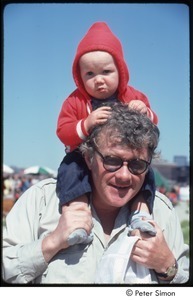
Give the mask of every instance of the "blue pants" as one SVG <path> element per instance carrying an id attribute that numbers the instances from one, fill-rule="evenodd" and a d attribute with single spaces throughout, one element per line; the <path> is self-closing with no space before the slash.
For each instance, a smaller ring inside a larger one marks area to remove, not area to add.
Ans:
<path id="1" fill-rule="evenodd" d="M 64 158 L 60 165 L 58 170 L 56 191 L 58 196 L 60 200 L 60 205 L 62 206 L 67 203 L 74 199 L 83 195 L 91 192 L 91 177 L 90 172 L 82 155 L 78 149 L 77 149 L 72 152 L 68 153 Z M 149 209 L 151 214 L 153 207 L 153 203 L 155 195 L 155 189 L 156 191 L 154 175 L 152 168 L 150 168 L 146 175 L 144 183 L 141 190 L 143 193 Z"/>
<path id="2" fill-rule="evenodd" d="M 76 198 L 80 196 L 91 192 L 90 176 L 90 172 L 82 155 L 80 151 L 77 149 L 72 152 L 68 153 L 64 158 L 59 167 L 58 171 L 57 180 L 56 193 L 60 200 L 60 204 L 63 205 Z"/>

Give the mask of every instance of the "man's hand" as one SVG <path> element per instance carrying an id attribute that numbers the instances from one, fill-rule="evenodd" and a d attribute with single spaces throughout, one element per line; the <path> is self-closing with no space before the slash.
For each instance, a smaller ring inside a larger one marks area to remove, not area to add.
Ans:
<path id="1" fill-rule="evenodd" d="M 138 230 L 134 230 L 131 235 L 136 235 L 141 237 L 141 239 L 137 241 L 135 245 L 131 254 L 131 259 L 135 262 L 140 264 L 146 267 L 146 268 L 153 269 L 157 272 L 159 273 L 163 273 L 171 266 L 175 263 L 175 258 L 173 254 L 169 248 L 166 242 L 163 234 L 159 226 L 153 221 L 149 221 L 155 228 L 157 232 L 156 236 L 153 237 L 145 233 L 143 233 Z"/>
<path id="2" fill-rule="evenodd" d="M 84 124 L 86 131 L 89 132 L 95 126 L 99 124 L 102 124 L 106 122 L 111 113 L 111 108 L 107 106 L 102 106 L 104 107 L 99 107 L 99 108 L 91 112 L 87 118 L 85 119 Z"/>
<path id="3" fill-rule="evenodd" d="M 62 206 L 62 213 L 57 226 L 55 230 L 47 236 L 44 239 L 42 243 L 42 251 L 46 262 L 49 262 L 56 253 L 61 250 L 69 247 L 68 240 L 69 235 L 76 229 L 81 228 L 85 229 L 88 234 L 90 234 L 93 225 L 91 212 L 89 208 L 87 203 L 77 202 L 73 202 L 68 206 Z"/>
<path id="4" fill-rule="evenodd" d="M 128 103 L 128 107 L 132 109 L 138 110 L 139 112 L 143 114 L 147 114 L 148 110 L 147 107 L 143 101 L 139 100 L 132 100 Z"/>

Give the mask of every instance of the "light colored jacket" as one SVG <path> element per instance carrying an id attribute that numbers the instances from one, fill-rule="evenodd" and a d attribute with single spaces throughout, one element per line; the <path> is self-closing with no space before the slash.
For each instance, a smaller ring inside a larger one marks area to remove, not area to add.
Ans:
<path id="1" fill-rule="evenodd" d="M 110 245 L 115 242 L 122 232 L 126 230 L 129 212 L 127 206 L 122 207 L 115 223 L 108 245 L 106 245 L 103 230 L 99 220 L 93 208 L 92 210 L 94 226 L 93 231 L 94 235 L 94 239 L 92 243 L 88 245 L 75 245 L 56 254 L 49 263 L 46 263 L 41 249 L 42 239 L 56 228 L 60 217 L 59 206 L 59 201 L 56 195 L 56 182 L 53 178 L 42 181 L 28 189 L 20 198 L 7 216 L 6 223 L 3 234 L 3 278 L 6 282 L 15 284 L 32 282 L 35 284 L 94 284 L 95 280 L 95 273 L 100 260 L 105 250 Z M 184 243 L 181 229 L 179 221 L 171 202 L 162 194 L 156 192 L 153 214 L 154 219 L 162 229 L 167 242 L 178 262 L 179 269 L 177 274 L 171 283 L 182 283 L 188 280 L 188 272 L 186 269 L 186 257 L 187 247 Z M 150 269 L 152 283 L 159 283 L 154 272 Z"/>

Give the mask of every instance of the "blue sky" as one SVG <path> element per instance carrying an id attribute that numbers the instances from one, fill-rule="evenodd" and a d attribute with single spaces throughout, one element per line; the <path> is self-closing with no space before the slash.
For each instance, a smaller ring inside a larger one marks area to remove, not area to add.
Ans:
<path id="1" fill-rule="evenodd" d="M 189 8 L 184 4 L 78 4 L 53 4 L 37 4 L 10 4 L 5 7 L 3 16 L 4 28 L 4 86 L 3 117 L 4 151 L 3 162 L 7 164 L 22 167 L 28 167 L 34 165 L 46 166 L 56 170 L 65 154 L 64 147 L 55 134 L 58 115 L 64 100 L 75 88 L 71 69 L 77 46 L 80 40 L 95 21 L 105 21 L 111 29 L 121 40 L 130 74 L 129 84 L 147 95 L 153 109 L 158 115 L 161 134 L 159 146 L 163 158 L 172 163 L 174 155 L 185 155 L 189 158 L 190 91 L 189 82 Z"/>

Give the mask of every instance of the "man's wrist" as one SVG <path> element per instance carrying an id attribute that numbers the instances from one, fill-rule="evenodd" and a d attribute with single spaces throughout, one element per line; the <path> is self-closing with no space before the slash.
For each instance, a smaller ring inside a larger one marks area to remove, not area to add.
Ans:
<path id="1" fill-rule="evenodd" d="M 47 263 L 51 260 L 54 255 L 62 249 L 59 242 L 53 237 L 53 233 L 51 233 L 45 237 L 42 241 L 42 251 L 44 258 Z M 64 249 L 68 247 L 67 241 L 65 247 L 63 247 Z"/>
<path id="2" fill-rule="evenodd" d="M 175 276 L 177 274 L 178 268 L 178 264 L 176 260 L 175 261 L 173 265 L 168 267 L 166 271 L 162 273 L 161 272 L 157 272 L 154 270 L 157 276 L 162 280 L 172 280 Z"/>

